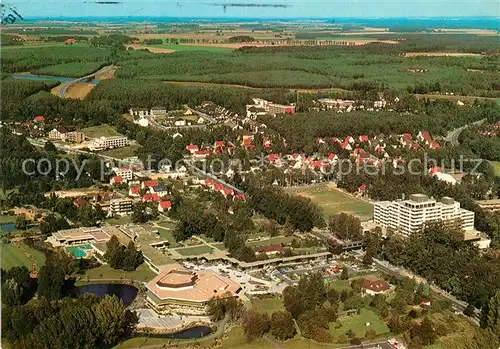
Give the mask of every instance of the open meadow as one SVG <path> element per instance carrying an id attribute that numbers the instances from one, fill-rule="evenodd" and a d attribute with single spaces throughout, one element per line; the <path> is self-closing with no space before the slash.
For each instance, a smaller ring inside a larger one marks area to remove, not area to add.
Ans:
<path id="1" fill-rule="evenodd" d="M 373 205 L 361 199 L 345 193 L 331 186 L 320 186 L 304 189 L 296 189 L 295 194 L 309 198 L 321 208 L 326 218 L 333 214 L 341 213 L 342 212 L 358 216 L 362 220 L 368 220 L 372 218 L 373 214 Z"/>

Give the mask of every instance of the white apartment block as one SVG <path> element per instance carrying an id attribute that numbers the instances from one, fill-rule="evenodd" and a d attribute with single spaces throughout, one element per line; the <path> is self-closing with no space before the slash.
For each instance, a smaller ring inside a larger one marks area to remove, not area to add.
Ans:
<path id="1" fill-rule="evenodd" d="M 88 147 L 92 150 L 99 150 L 111 148 L 118 148 L 128 146 L 130 142 L 129 141 L 126 136 L 114 136 L 112 137 L 101 137 L 93 140 L 90 146 Z"/>
<path id="2" fill-rule="evenodd" d="M 131 199 L 111 199 L 110 202 L 109 212 L 114 215 L 126 215 L 132 212 L 133 208 L 133 203 Z"/>
<path id="3" fill-rule="evenodd" d="M 133 173 L 132 169 L 128 168 L 113 168 L 114 173 L 115 171 L 116 176 L 120 176 L 121 178 L 126 180 L 129 181 L 133 179 Z"/>
<path id="4" fill-rule="evenodd" d="M 435 221 L 454 222 L 459 222 L 462 229 L 467 230 L 474 229 L 474 212 L 460 208 L 460 203 L 448 197 L 443 197 L 439 202 L 422 194 L 412 194 L 408 200 L 384 201 L 374 202 L 374 222 L 385 230 L 397 231 L 407 236 L 423 229 L 424 223 Z"/>

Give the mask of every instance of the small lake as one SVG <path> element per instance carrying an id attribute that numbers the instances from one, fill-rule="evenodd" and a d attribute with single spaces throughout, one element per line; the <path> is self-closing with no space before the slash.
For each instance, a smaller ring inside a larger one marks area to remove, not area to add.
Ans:
<path id="1" fill-rule="evenodd" d="M 91 293 L 103 297 L 106 295 L 114 295 L 121 299 L 126 306 L 130 305 L 136 297 L 138 292 L 137 288 L 133 286 L 124 284 L 86 284 L 88 285 L 80 286 L 76 287 L 69 291 L 69 294 L 73 297 L 78 297 L 86 293 Z"/>
<path id="2" fill-rule="evenodd" d="M 211 328 L 207 326 L 199 326 L 190 328 L 174 333 L 167 334 L 153 333 L 143 333 L 139 332 L 135 335 L 138 337 L 161 338 L 184 339 L 193 339 L 200 338 L 206 336 L 212 332 Z"/>
<path id="3" fill-rule="evenodd" d="M 59 77 L 51 76 L 46 76 L 22 74 L 12 74 L 11 77 L 15 79 L 35 80 L 42 81 L 55 81 L 66 82 L 70 82 L 76 79 L 76 78 Z M 98 84 L 100 80 L 93 79 L 95 80 L 90 81 L 90 83 L 94 84 Z"/>

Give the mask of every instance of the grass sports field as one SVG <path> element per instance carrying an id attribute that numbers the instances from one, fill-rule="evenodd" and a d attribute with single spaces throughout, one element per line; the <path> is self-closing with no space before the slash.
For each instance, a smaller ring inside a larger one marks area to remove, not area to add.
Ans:
<path id="1" fill-rule="evenodd" d="M 281 299 L 275 298 L 270 298 L 260 299 L 256 298 L 251 300 L 252 308 L 257 311 L 260 312 L 265 312 L 271 314 L 276 311 L 283 311 L 284 309 L 283 301 Z"/>
<path id="2" fill-rule="evenodd" d="M 307 189 L 297 189 L 296 194 L 309 198 L 315 203 L 319 205 L 323 210 L 325 217 L 342 212 L 359 216 L 361 220 L 367 220 L 372 218 L 373 214 L 373 208 L 372 204 L 343 192 L 331 186 L 320 186 Z"/>

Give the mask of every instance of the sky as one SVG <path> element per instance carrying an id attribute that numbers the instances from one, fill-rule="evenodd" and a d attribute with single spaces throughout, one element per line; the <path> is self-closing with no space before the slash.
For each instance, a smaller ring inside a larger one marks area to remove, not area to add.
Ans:
<path id="1" fill-rule="evenodd" d="M 374 17 L 451 17 L 500 16 L 500 0 L 494 0 L 322 0 L 143 0 L 0 0 L 7 5 L 14 6 L 20 14 L 26 17 L 78 17 L 129 16 L 188 17 L 198 17 L 209 18 L 213 17 L 268 18 L 299 18 Z M 223 7 L 214 5 L 230 3 L 284 4 L 290 6 L 285 8 L 269 8 L 227 7 L 225 13 Z M 120 4 L 96 4 L 95 1 L 120 1 Z"/>

